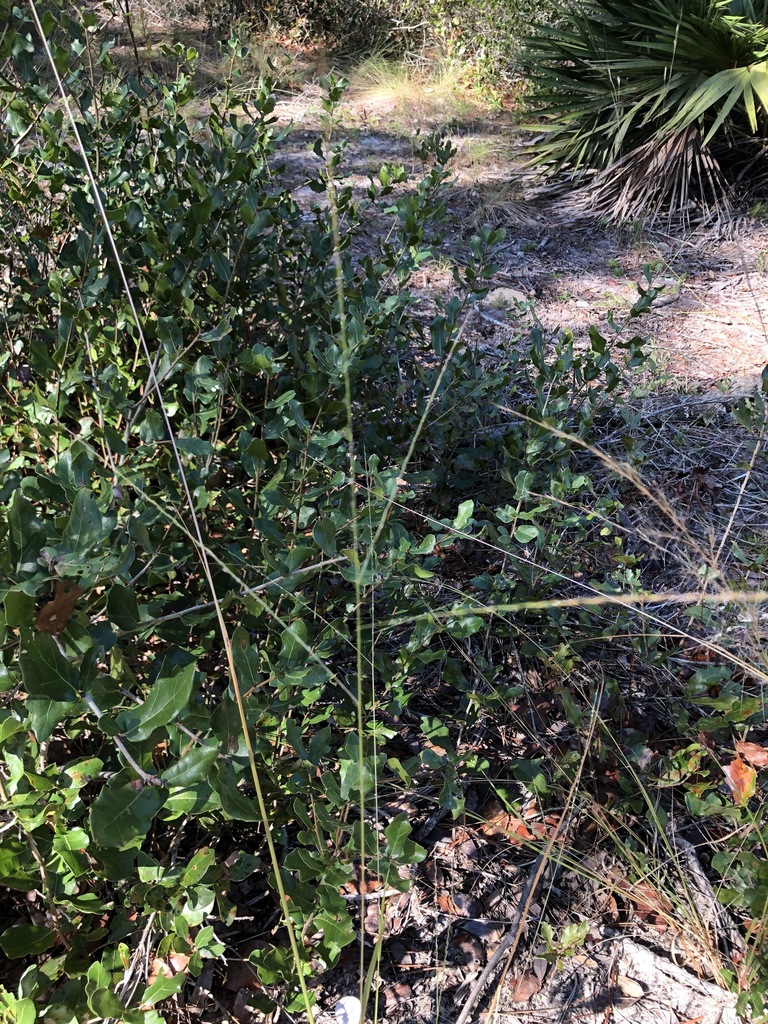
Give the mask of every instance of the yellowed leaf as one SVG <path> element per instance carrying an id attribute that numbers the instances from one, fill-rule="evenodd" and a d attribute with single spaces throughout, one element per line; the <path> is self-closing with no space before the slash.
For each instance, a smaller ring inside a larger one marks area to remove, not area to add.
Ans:
<path id="1" fill-rule="evenodd" d="M 723 768 L 726 781 L 732 793 L 734 801 L 737 805 L 744 806 L 755 793 L 756 785 L 756 773 L 754 769 L 743 761 L 741 757 L 736 757 L 731 763 Z"/>

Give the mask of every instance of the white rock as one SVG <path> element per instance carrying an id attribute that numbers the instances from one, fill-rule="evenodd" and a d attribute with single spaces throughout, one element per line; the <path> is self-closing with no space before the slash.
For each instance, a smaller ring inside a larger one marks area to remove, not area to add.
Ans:
<path id="1" fill-rule="evenodd" d="M 362 1013 L 362 1009 L 360 1001 L 357 997 L 351 996 L 345 996 L 340 999 L 336 1005 L 335 1014 L 338 1024 L 360 1024 Z"/>
<path id="2" fill-rule="evenodd" d="M 485 301 L 492 306 L 510 307 L 519 303 L 528 303 L 528 296 L 523 292 L 513 288 L 505 288 L 501 287 L 490 291 L 487 296 Z"/>

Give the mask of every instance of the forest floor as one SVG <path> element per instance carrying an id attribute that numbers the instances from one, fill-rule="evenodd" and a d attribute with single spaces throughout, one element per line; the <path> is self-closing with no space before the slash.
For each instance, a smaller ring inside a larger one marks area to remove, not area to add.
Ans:
<path id="1" fill-rule="evenodd" d="M 345 183 L 363 193 L 370 175 L 384 161 L 411 167 L 416 181 L 421 172 L 412 150 L 416 134 L 442 128 L 458 150 L 451 166 L 455 176 L 445 229 L 446 251 L 455 253 L 483 223 L 505 228 L 506 236 L 496 255 L 501 269 L 491 282 L 487 305 L 506 305 L 510 315 L 496 318 L 503 336 L 532 321 L 514 300 L 532 300 L 537 318 L 548 328 L 569 327 L 577 337 L 585 336 L 590 326 L 606 327 L 610 313 L 620 320 L 637 299 L 645 265 L 652 267 L 655 285 L 665 290 L 638 327 L 648 338 L 660 371 L 658 384 L 686 394 L 719 387 L 734 394 L 745 394 L 758 385 L 768 356 L 768 222 L 744 217 L 730 238 L 703 230 L 674 234 L 635 226 L 618 229 L 591 222 L 563 190 L 549 190 L 525 171 L 519 131 L 510 113 L 484 110 L 478 105 L 456 113 L 439 97 L 431 104 L 429 92 L 417 96 L 389 95 L 386 88 L 353 84 L 342 105 L 338 135 L 347 144 L 341 170 Z M 321 130 L 320 87 L 311 83 L 277 104 L 279 122 L 294 129 L 279 151 L 301 196 L 301 177 L 316 159 L 306 148 Z M 424 293 L 448 293 L 452 285 L 450 272 L 437 261 L 424 271 L 420 286 Z M 493 348 L 495 331 L 485 329 L 487 347 Z M 506 297 L 500 289 L 513 289 Z"/>

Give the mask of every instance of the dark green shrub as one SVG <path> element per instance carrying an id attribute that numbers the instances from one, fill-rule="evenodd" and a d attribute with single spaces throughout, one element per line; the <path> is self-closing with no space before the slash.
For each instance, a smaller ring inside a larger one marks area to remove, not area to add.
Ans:
<path id="1" fill-rule="evenodd" d="M 248 733 L 268 803 L 281 806 L 267 828 L 304 829 L 308 785 L 316 783 L 321 832 L 311 831 L 281 866 L 300 930 L 311 919 L 322 940 L 302 953 L 332 964 L 356 932 L 338 888 L 364 853 L 388 884 L 405 885 L 396 870 L 421 856 L 399 818 L 382 835 L 382 860 L 349 812 L 381 765 L 353 724 L 374 699 L 346 663 L 357 600 L 380 587 L 383 616 L 400 591 L 388 582 L 415 576 L 421 558 L 405 530 L 386 512 L 398 467 L 380 465 L 374 430 L 359 458 L 350 450 L 350 424 L 368 422 L 367 406 L 381 402 L 399 356 L 423 340 L 406 284 L 424 255 L 424 230 L 439 212 L 450 148 L 437 140 L 428 148 L 433 165 L 414 195 L 392 195 L 404 171 L 383 168 L 363 204 L 394 204 L 395 232 L 366 265 L 352 254 L 363 212 L 348 189 L 331 182 L 340 154 L 319 141 L 314 203 L 302 208 L 278 180 L 268 85 L 238 115 L 223 101 L 199 122 L 186 114 L 194 95 L 185 66 L 195 55 L 175 48 L 181 75 L 171 83 L 113 79 L 108 45 L 97 51 L 87 28 L 55 57 L 78 104 L 75 118 L 88 162 L 95 170 L 120 264 L 105 233 L 79 151 L 68 143 L 64 111 L 32 74 L 5 95 L 11 133 L 3 139 L 3 237 L 14 241 L 6 262 L 11 287 L 3 299 L 2 522 L 2 803 L 19 828 L 0 837 L 1 884 L 12 887 L 12 925 L 0 937 L 6 955 L 27 959 L 21 1014 L 35 998 L 61 1019 L 159 1020 L 147 1006 L 172 994 L 184 980 L 128 983 L 129 936 L 155 926 L 157 953 L 187 955 L 192 976 L 223 949 L 213 925 L 232 918 L 231 887 L 263 867 L 257 858 L 238 854 L 239 843 L 260 851 L 266 822 L 248 790 L 249 760 L 234 689 L 223 668 L 218 626 L 185 505 L 195 508 L 242 677 Z M 259 958 L 259 971 L 292 987 L 305 968 L 276 947 Z M 24 894 L 40 888 L 51 925 L 27 924 Z M 450 345 L 463 309 L 462 301 L 446 309 L 438 336 Z M 204 851 L 193 835 L 204 823 L 220 832 L 215 851 Z M 123 287 L 123 272 L 140 313 L 148 356 Z M 420 385 L 412 361 L 404 363 L 407 394 Z M 175 836 L 182 845 L 181 860 L 163 856 Z M 360 504 L 347 481 L 351 471 L 361 482 Z M 329 111 L 340 90 L 330 82 Z"/>
<path id="2" fill-rule="evenodd" d="M 298 35 L 302 42 L 312 42 L 366 52 L 384 44 L 393 26 L 394 6 L 387 0 L 341 0 L 338 4 L 330 5 L 318 0 L 268 0 L 262 3 L 251 0 L 206 0 L 203 6 L 208 18 L 220 31 L 227 33 L 236 24 L 248 23 L 257 32 L 275 28 Z"/>
<path id="3" fill-rule="evenodd" d="M 275 28 L 298 35 L 303 42 L 322 43 L 335 53 L 354 57 L 374 53 L 395 57 L 440 51 L 445 55 L 467 61 L 489 78 L 496 79 L 514 74 L 521 41 L 533 19 L 556 19 L 562 17 L 563 7 L 550 0 L 544 3 L 527 0 L 370 0 L 343 0 L 332 4 L 318 0 L 272 0 L 266 3 L 250 0 L 206 0 L 203 7 L 219 32 L 227 33 L 235 24 L 249 23 L 256 32 Z"/>
<path id="4" fill-rule="evenodd" d="M 434 623 L 415 646 L 399 629 L 372 642 L 373 623 L 425 614 L 435 602 L 423 560 L 435 541 L 405 529 L 395 499 L 406 444 L 422 426 L 426 448 L 413 463 L 433 508 L 452 502 L 444 487 L 467 423 L 455 410 L 483 404 L 489 387 L 456 336 L 472 298 L 482 291 L 494 232 L 482 232 L 457 275 L 462 297 L 447 302 L 426 333 L 412 312 L 411 275 L 430 253 L 424 237 L 441 210 L 451 146 L 435 137 L 422 149 L 431 166 L 415 191 L 394 191 L 407 177 L 400 167 L 382 167 L 360 203 L 335 175 L 343 153 L 327 141 L 317 142 L 317 171 L 308 180 L 317 200 L 303 207 L 281 183 L 268 84 L 237 114 L 224 97 L 199 121 L 192 115 L 191 52 L 168 50 L 181 69 L 172 83 L 114 78 L 108 45 L 97 45 L 92 16 L 53 54 L 71 96 L 84 156 L 69 140 L 65 111 L 31 67 L 18 60 L 3 94 L 9 132 L 2 140 L 2 226 L 8 282 L 0 310 L 4 339 L 0 479 L 2 638 L 0 737 L 3 809 L 15 826 L 0 835 L 0 883 L 11 892 L 0 947 L 26 966 L 18 996 L 2 996 L 20 1020 L 35 1009 L 62 1021 L 112 1017 L 149 1024 L 161 1018 L 153 1008 L 224 951 L 217 929 L 233 918 L 232 890 L 257 871 L 263 893 L 280 882 L 290 898 L 292 926 L 316 937 L 291 955 L 278 943 L 253 957 L 264 982 L 282 982 L 291 1006 L 312 958 L 331 966 L 355 934 L 350 908 L 338 891 L 364 858 L 386 885 L 407 886 L 399 872 L 422 856 L 401 816 L 375 836 L 359 826 L 368 789 L 394 772 L 376 751 L 374 708 L 404 702 L 404 680 L 445 652 L 428 650 L 430 634 L 469 635 L 475 622 Z M 133 937 L 144 934 L 159 957 L 188 957 L 186 971 L 151 983 L 130 969 Z M 372 204 L 390 209 L 394 230 L 363 258 L 354 253 Z M 230 633 L 242 696 L 226 667 L 203 554 Z M 267 829 L 291 839 L 271 873 L 261 859 Z M 455 768 L 444 766 L 441 800 L 457 814 L 462 800 Z M 93 199 L 85 163 L 95 171 L 115 250 Z M 390 776 L 396 783 L 429 767 L 418 759 Z M 341 86 L 327 82 L 328 129 Z M 251 788 L 257 779 L 272 816 L 267 823 Z M 34 899 L 48 923 L 29 923 Z M 17 50 L 26 53 L 25 26 L 18 25 Z M 391 669 L 369 680 L 366 663 Z M 124 277 L 144 328 L 139 332 Z M 188 524 L 191 505 L 202 532 Z"/>

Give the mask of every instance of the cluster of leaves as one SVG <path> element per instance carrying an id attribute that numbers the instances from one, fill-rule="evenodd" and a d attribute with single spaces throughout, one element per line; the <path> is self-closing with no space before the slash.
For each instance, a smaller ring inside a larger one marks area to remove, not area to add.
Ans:
<path id="1" fill-rule="evenodd" d="M 765 53 L 768 42 L 768 5 L 737 0 L 656 0 L 652 3 L 617 3 L 612 0 L 591 0 L 574 8 L 559 26 L 543 25 L 528 42 L 522 65 L 531 83 L 530 106 L 543 137 L 536 145 L 537 159 L 557 169 L 605 172 L 598 179 L 601 208 L 607 216 L 626 219 L 657 215 L 664 207 L 679 215 L 695 202 L 714 209 L 727 205 L 733 188 L 762 195 L 767 179 L 762 143 L 765 134 L 768 97 Z"/>
<path id="2" fill-rule="evenodd" d="M 407 888 L 409 869 L 424 856 L 401 813 L 379 830 L 365 827 L 364 804 L 371 793 L 430 785 L 445 812 L 461 812 L 465 777 L 479 766 L 459 757 L 443 720 L 421 716 L 419 753 L 387 756 L 392 722 L 415 700 L 415 685 L 436 663 L 466 717 L 479 707 L 465 661 L 451 647 L 484 628 L 486 610 L 545 596 L 561 585 L 563 562 L 609 590 L 626 583 L 620 558 L 587 565 L 586 545 L 620 510 L 616 497 L 595 498 L 571 437 L 585 441 L 619 390 L 623 369 L 643 363 L 639 338 L 607 340 L 595 330 L 585 351 L 565 332 L 552 342 L 540 329 L 491 374 L 462 340 L 462 327 L 493 268 L 490 253 L 499 233 L 481 231 L 455 269 L 457 291 L 424 326 L 409 281 L 431 253 L 429 239 L 449 183 L 450 144 L 438 137 L 423 140 L 424 178 L 410 189 L 403 167 L 383 166 L 360 199 L 339 177 L 344 148 L 331 140 L 342 82 L 326 81 L 327 136 L 315 143 L 314 202 L 302 204 L 283 184 L 269 82 L 245 106 L 222 96 L 203 117 L 193 116 L 192 51 L 168 49 L 179 70 L 174 81 L 119 79 L 91 15 L 80 21 L 44 22 L 75 113 L 79 143 L 37 69 L 31 35 L 22 23 L 6 36 L 14 78 L 2 84 L 8 133 L 1 152 L 3 258 L 10 287 L 1 307 L 0 496 L 0 691 L 0 883 L 6 890 L 0 946 L 20 969 L 0 995 L 4 1019 L 28 1022 L 115 1018 L 145 1024 L 162 1021 L 158 1005 L 220 955 L 242 891 L 271 913 L 271 893 L 282 886 L 300 945 L 292 952 L 279 931 L 250 955 L 263 985 L 278 984 L 295 1010 L 302 976 L 335 962 L 356 936 L 354 910 L 340 892 L 362 869 L 391 889 Z M 495 613 L 493 629 L 503 639 L 520 628 L 523 653 L 549 652 L 566 669 L 594 624 L 544 609 L 514 621 Z M 509 566 L 474 565 L 468 595 L 442 592 L 443 560 L 460 542 L 510 555 Z M 180 967 L 148 979 L 136 969 L 138 947 Z M 235 683 L 223 655 L 221 620 L 231 632 Z M 265 863 L 266 837 L 279 838 L 279 865 Z M 254 796 L 251 753 L 270 820 Z M 656 294 L 648 284 L 632 314 L 642 313 Z M 393 230 L 370 232 L 385 215 Z M 216 603 L 200 565 L 209 564 Z M 99 183 L 96 203 L 87 168 Z"/>
<path id="3" fill-rule="evenodd" d="M 437 40 L 448 55 L 471 65 L 484 78 L 492 83 L 509 80 L 519 74 L 518 58 L 523 41 L 533 21 L 555 25 L 560 20 L 571 5 L 571 0 L 537 0 L 446 0 L 399 0 L 404 9 L 402 20 L 407 24 L 424 23 L 430 27 L 426 42 Z"/>

